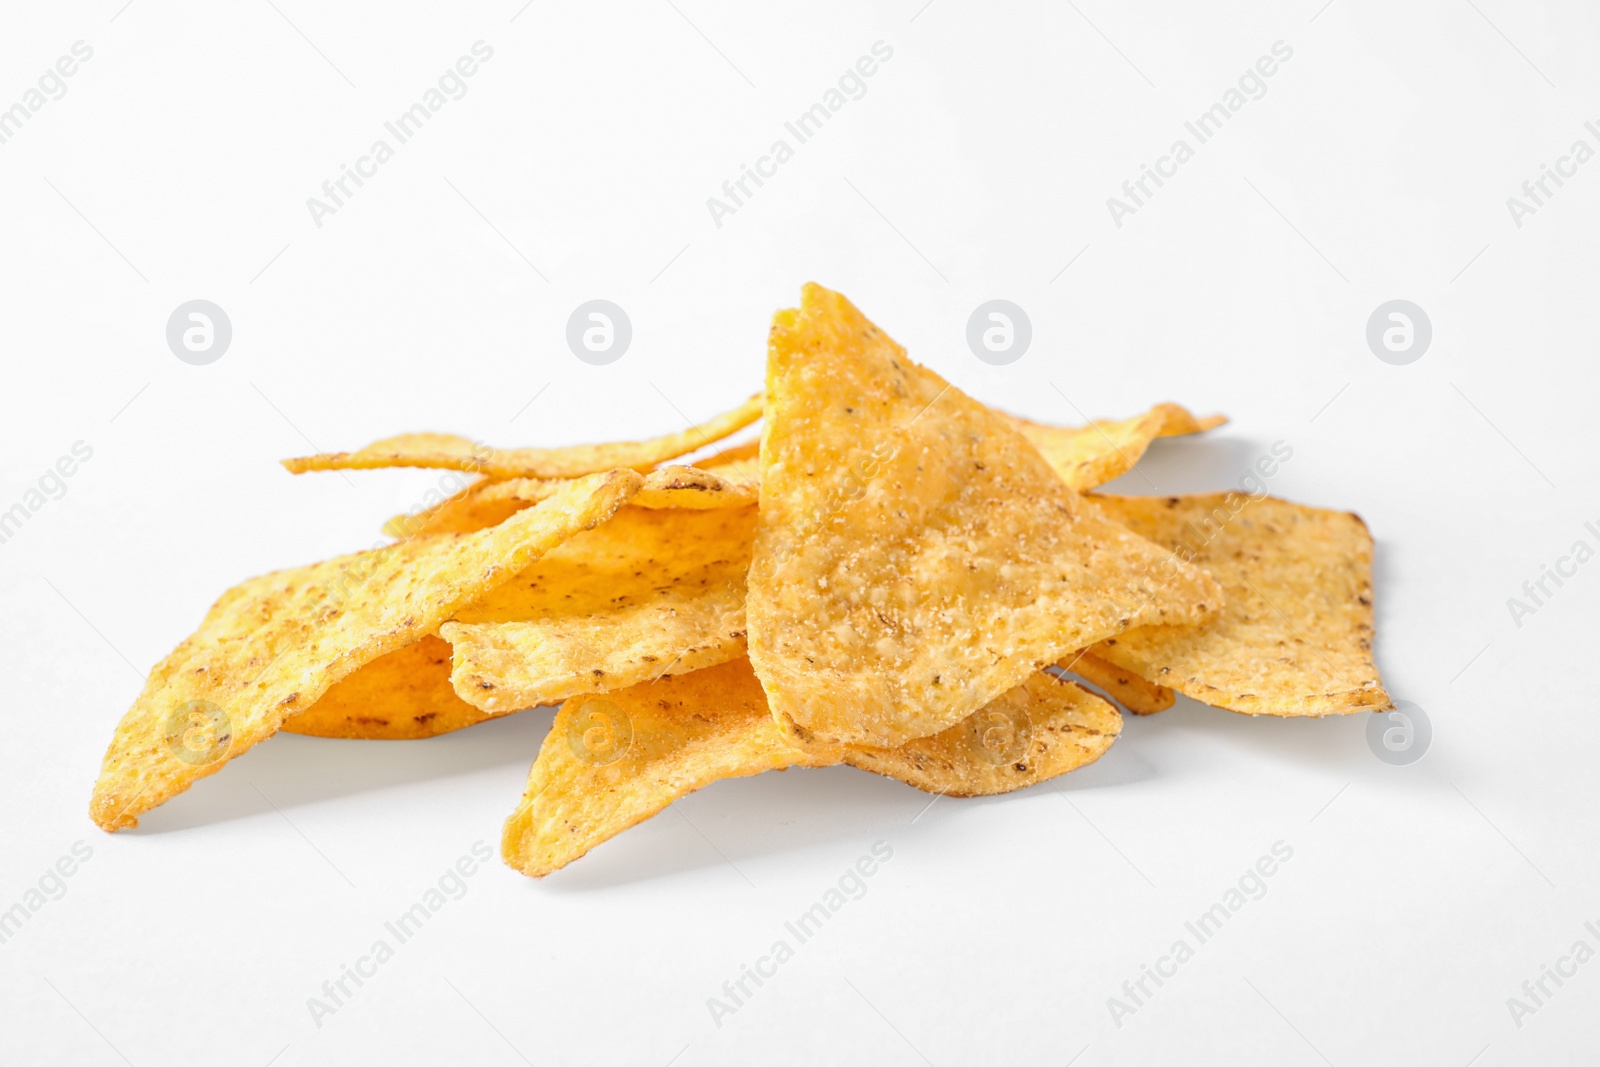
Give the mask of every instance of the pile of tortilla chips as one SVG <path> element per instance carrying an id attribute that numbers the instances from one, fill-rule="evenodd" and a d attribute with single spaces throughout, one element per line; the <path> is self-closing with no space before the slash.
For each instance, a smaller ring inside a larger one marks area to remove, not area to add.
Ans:
<path id="1" fill-rule="evenodd" d="M 919 364 L 839 294 L 809 284 L 799 308 L 778 313 L 771 328 L 765 390 L 735 410 L 667 438 L 590 446 L 499 450 L 446 434 L 403 434 L 354 451 L 286 461 L 292 472 L 406 466 L 471 471 L 478 479 L 428 510 L 388 520 L 389 546 L 254 578 L 222 595 L 196 631 L 159 665 L 116 731 L 92 798 L 91 815 L 104 830 L 120 829 L 279 730 L 334 738 L 423 739 L 541 704 L 561 704 L 501 838 L 504 860 L 529 876 L 547 874 L 704 784 L 763 771 L 848 764 L 940 795 L 995 795 L 1045 780 L 1098 760 L 1122 730 L 1120 707 L 1141 715 L 1169 708 L 1176 694 L 1248 715 L 1312 716 L 1391 708 L 1373 663 L 1372 540 L 1359 517 L 1244 493 L 1129 498 L 1088 492 L 1132 468 L 1154 438 L 1197 433 L 1219 424 L 1167 403 L 1128 419 L 1068 428 L 1036 424 L 985 407 Z M 762 418 L 760 443 L 719 444 Z M 673 462 L 721 446 L 692 466 Z"/>

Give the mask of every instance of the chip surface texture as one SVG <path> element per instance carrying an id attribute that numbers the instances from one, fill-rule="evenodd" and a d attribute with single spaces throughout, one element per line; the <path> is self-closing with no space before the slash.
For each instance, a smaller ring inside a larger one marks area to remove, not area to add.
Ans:
<path id="1" fill-rule="evenodd" d="M 221 596 L 199 628 L 151 672 L 144 690 L 120 722 L 105 756 L 90 806 L 92 819 L 106 831 L 137 826 L 138 816 L 180 792 L 277 731 L 288 717 L 315 704 L 333 685 L 365 665 L 436 631 L 444 620 L 514 576 L 544 552 L 609 518 L 638 488 L 642 480 L 636 472 L 619 470 L 574 481 L 559 494 L 495 527 L 475 533 L 412 538 L 387 547 L 253 578 Z"/>
<path id="2" fill-rule="evenodd" d="M 1092 506 L 1212 572 L 1227 595 L 1220 613 L 1207 624 L 1190 629 L 1150 627 L 1130 631 L 1096 646 L 1092 653 L 1146 679 L 1209 704 L 1245 714 L 1295 717 L 1383 710 L 1393 707 L 1373 660 L 1372 538 L 1361 518 L 1353 514 L 1234 492 L 1170 497 L 1091 497 Z"/>
<path id="3" fill-rule="evenodd" d="M 741 658 L 708 669 L 640 684 L 611 694 L 574 697 L 561 707 L 530 771 L 522 801 L 503 826 L 502 855 L 507 864 L 529 876 L 543 876 L 584 855 L 595 846 L 666 808 L 673 801 L 716 781 L 798 766 L 816 768 L 846 763 L 939 795 L 973 796 L 1001 794 L 1041 782 L 1091 763 L 1111 747 L 1122 726 L 1115 707 L 1079 686 L 1040 672 L 950 729 L 889 750 L 837 745 L 808 748 L 792 745 L 776 725 L 748 661 Z"/>
<path id="4" fill-rule="evenodd" d="M 779 725 L 800 743 L 893 746 L 948 728 L 1065 654 L 1138 625 L 1195 623 L 1216 609 L 1221 593 L 1211 577 L 1089 511 L 1006 415 L 990 410 L 919 365 L 839 294 L 808 284 L 801 309 L 777 314 L 770 335 L 759 520 L 748 591 L 749 654 Z"/>

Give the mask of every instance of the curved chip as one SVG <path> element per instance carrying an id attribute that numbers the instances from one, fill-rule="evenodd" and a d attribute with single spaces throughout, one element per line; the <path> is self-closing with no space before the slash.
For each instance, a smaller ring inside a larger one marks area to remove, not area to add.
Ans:
<path id="1" fill-rule="evenodd" d="M 1393 707 L 1373 660 L 1372 537 L 1357 515 L 1234 492 L 1172 497 L 1095 496 L 1087 499 L 1140 535 L 1167 547 L 1213 574 L 1226 592 L 1222 609 L 1211 622 L 1192 628 L 1146 627 L 1127 632 L 1094 647 L 1095 655 L 1202 702 L 1249 715 L 1308 716 L 1384 710 Z"/>
<path id="2" fill-rule="evenodd" d="M 334 684 L 364 665 L 436 630 L 444 620 L 525 569 L 529 563 L 569 537 L 608 519 L 641 484 L 637 472 L 619 470 L 575 481 L 551 499 L 493 528 L 473 534 L 413 538 L 387 547 L 252 579 L 222 595 L 198 629 L 151 672 L 144 690 L 118 726 L 92 797 L 91 817 L 105 830 L 137 826 L 137 818 L 272 734 L 295 712 L 313 705 Z"/>
<path id="3" fill-rule="evenodd" d="M 486 721 L 491 716 L 460 699 L 451 683 L 452 647 L 437 635 L 427 635 L 397 650 L 370 661 L 329 688 L 311 707 L 287 719 L 280 728 L 284 732 L 332 738 L 382 740 L 407 740 L 427 738 Z"/>
<path id="4" fill-rule="evenodd" d="M 607 523 L 569 540 L 480 602 L 463 610 L 440 631 L 454 648 L 453 683 L 460 697 L 487 712 L 501 714 L 586 693 L 604 693 L 670 674 L 683 674 L 745 655 L 745 582 L 756 520 L 755 507 L 701 510 L 625 507 Z"/>
<path id="5" fill-rule="evenodd" d="M 728 479 L 723 473 L 735 473 L 728 467 L 702 469 L 694 466 L 666 465 L 647 474 L 636 504 L 647 508 L 683 508 L 700 510 L 755 505 L 759 498 L 759 486 L 753 482 Z"/>
<path id="6" fill-rule="evenodd" d="M 1057 776 L 1097 760 L 1120 734 L 1122 720 L 1115 707 L 1077 684 L 1040 671 L 953 727 L 894 748 L 847 747 L 841 756 L 844 763 L 897 779 L 929 792 L 965 797 L 1001 794 Z"/>
<path id="7" fill-rule="evenodd" d="M 763 400 L 759 393 L 735 409 L 684 431 L 646 440 L 548 448 L 494 449 L 451 434 L 407 434 L 385 439 L 354 452 L 328 453 L 283 460 L 283 465 L 294 474 L 308 471 L 405 467 L 450 469 L 482 473 L 492 478 L 569 478 L 620 468 L 643 471 L 716 442 L 753 423 L 762 416 Z"/>
<path id="8" fill-rule="evenodd" d="M 777 727 L 747 660 L 740 659 L 717 667 L 641 685 L 604 696 L 573 697 L 560 709 L 532 767 L 522 802 L 503 827 L 502 856 L 511 867 L 533 876 L 543 876 L 577 859 L 602 842 L 661 811 L 673 801 L 715 781 L 797 766 L 818 767 L 849 763 L 935 793 L 965 796 L 1003 793 L 1039 782 L 1092 762 L 1108 748 L 1121 728 L 1115 708 L 1079 687 L 1042 674 L 1032 677 L 963 723 L 893 750 L 794 747 Z"/>
<path id="9" fill-rule="evenodd" d="M 1226 422 L 1226 416 L 1216 415 L 1198 419 L 1181 406 L 1173 403 L 1162 403 L 1137 416 L 1119 420 L 1096 420 L 1083 427 L 1053 426 L 1013 417 L 1018 428 L 1039 451 L 1062 479 L 1075 490 L 1084 491 L 1103 485 L 1132 469 L 1155 438 L 1193 434 L 1214 428 Z"/>
<path id="10" fill-rule="evenodd" d="M 946 729 L 1067 653 L 1137 625 L 1195 623 L 1215 610 L 1221 591 L 1209 576 L 1087 510 L 1011 422 L 908 359 L 905 352 L 839 294 L 808 284 L 800 311 L 779 312 L 771 330 L 759 524 L 749 577 L 749 654 L 778 722 L 799 742 L 892 746 Z"/>
<path id="11" fill-rule="evenodd" d="M 1175 703 L 1175 695 L 1172 689 L 1151 682 L 1128 670 L 1106 661 L 1085 650 L 1064 659 L 1058 666 L 1063 670 L 1073 672 L 1104 691 L 1130 712 L 1140 715 L 1154 714 L 1169 708 Z"/>
<path id="12" fill-rule="evenodd" d="M 532 706 L 555 703 L 581 693 L 601 693 L 671 674 L 687 673 L 745 655 L 744 585 L 754 531 L 754 507 L 705 511 L 637 508 L 631 501 L 607 523 L 573 537 L 479 603 L 466 608 L 440 629 L 448 641 L 431 636 L 365 665 L 331 689 L 317 704 L 285 722 L 284 730 L 316 736 L 375 739 L 422 738 L 453 731 Z"/>
<path id="13" fill-rule="evenodd" d="M 497 525 L 517 512 L 546 499 L 566 483 L 567 479 L 483 479 L 472 484 L 442 501 L 420 511 L 393 516 L 382 525 L 382 532 L 399 540 L 420 535 L 472 532 Z"/>

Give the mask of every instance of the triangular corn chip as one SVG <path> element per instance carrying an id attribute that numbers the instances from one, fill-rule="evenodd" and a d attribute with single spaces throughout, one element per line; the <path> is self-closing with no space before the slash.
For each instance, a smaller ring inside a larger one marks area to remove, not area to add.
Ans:
<path id="1" fill-rule="evenodd" d="M 503 825 L 501 854 L 507 864 L 526 874 L 540 877 L 580 857 L 597 844 L 654 815 L 676 799 L 720 779 L 803 766 L 825 767 L 837 762 L 830 754 L 797 749 L 775 728 L 747 662 L 737 662 L 660 680 L 602 696 L 580 696 L 567 701 L 558 713 L 532 767 L 521 803 Z"/>
<path id="2" fill-rule="evenodd" d="M 454 648 L 453 682 L 460 697 L 487 712 L 501 714 L 586 693 L 604 693 L 670 674 L 682 674 L 745 655 L 745 584 L 756 517 L 755 507 L 703 510 L 626 508 L 603 525 L 572 538 L 481 601 L 460 611 L 441 631 Z"/>
<path id="3" fill-rule="evenodd" d="M 540 877 L 586 854 L 591 848 L 664 809 L 669 803 L 717 780 L 798 766 L 819 767 L 849 763 L 936 793 L 963 796 L 1003 793 L 1039 782 L 1092 762 L 1108 748 L 1120 729 L 1120 716 L 1109 704 L 1075 685 L 1040 673 L 951 729 L 892 750 L 794 747 L 776 726 L 748 661 L 742 658 L 717 667 L 648 683 L 603 696 L 575 697 L 562 706 L 532 768 L 523 800 L 503 829 L 502 854 L 509 866 Z"/>
<path id="4" fill-rule="evenodd" d="M 1154 439 L 1202 432 L 1225 423 L 1227 418 L 1218 414 L 1199 420 L 1178 404 L 1161 403 L 1140 415 L 1120 420 L 1097 420 L 1084 427 L 1062 427 L 1015 419 L 1017 427 L 1039 451 L 1062 479 L 1074 489 L 1084 491 L 1105 484 L 1133 468 Z"/>
<path id="5" fill-rule="evenodd" d="M 800 311 L 779 312 L 770 335 L 760 514 L 748 592 L 749 654 L 780 725 L 800 742 L 892 746 L 948 728 L 1070 651 L 1139 625 L 1193 623 L 1215 610 L 1220 592 L 1209 576 L 1088 511 L 1006 416 L 990 410 L 908 359 L 904 351 L 837 293 L 808 284 Z"/>
<path id="6" fill-rule="evenodd" d="M 312 706 L 286 720 L 280 729 L 285 732 L 333 738 L 382 740 L 405 740 L 427 738 L 484 722 L 491 716 L 460 699 L 450 681 L 452 647 L 437 635 L 427 635 L 397 650 L 372 660 L 336 683 Z"/>
<path id="7" fill-rule="evenodd" d="M 134 826 L 138 816 L 175 795 L 278 730 L 285 718 L 314 703 L 335 683 L 365 664 L 436 630 L 445 619 L 526 568 L 533 560 L 574 534 L 604 521 L 640 486 L 639 474 L 621 470 L 578 480 L 544 503 L 481 533 L 409 539 L 388 547 L 255 578 L 222 595 L 198 630 L 151 672 L 145 689 L 118 726 L 90 803 L 93 820 L 107 831 Z"/>
<path id="8" fill-rule="evenodd" d="M 1175 703 L 1175 695 L 1173 690 L 1146 680 L 1133 672 L 1106 661 L 1085 650 L 1074 654 L 1061 662 L 1058 667 L 1076 674 L 1101 689 L 1129 711 L 1139 715 L 1153 714 L 1165 710 Z"/>
<path id="9" fill-rule="evenodd" d="M 1392 707 L 1373 660 L 1372 538 L 1363 522 L 1354 514 L 1308 507 L 1269 497 L 1254 498 L 1237 492 L 1173 497 L 1089 497 L 1112 518 L 1213 573 L 1225 591 L 1222 609 L 1212 621 L 1194 628 L 1147 627 L 1126 632 L 1093 648 L 1095 655 L 1202 702 L 1249 715 L 1308 716 L 1382 710 Z"/>
<path id="10" fill-rule="evenodd" d="M 666 461 L 697 450 L 722 439 L 762 417 L 763 398 L 758 394 L 737 408 L 684 431 L 647 440 L 549 448 L 494 449 L 451 434 L 407 434 L 384 439 L 351 453 L 327 453 L 284 460 L 283 465 L 294 474 L 308 471 L 402 467 L 440 468 L 475 472 L 494 478 L 570 478 L 622 467 L 644 471 Z"/>

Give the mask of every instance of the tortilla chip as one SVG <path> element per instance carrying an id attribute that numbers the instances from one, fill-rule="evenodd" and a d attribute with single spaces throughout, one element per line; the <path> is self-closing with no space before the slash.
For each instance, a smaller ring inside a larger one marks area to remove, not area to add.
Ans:
<path id="1" fill-rule="evenodd" d="M 476 472 L 482 471 L 481 463 L 494 453 L 492 448 L 458 435 L 434 433 L 407 433 L 379 440 L 354 453 L 324 453 L 308 457 L 286 459 L 279 462 L 292 473 L 319 470 L 374 468 L 404 466 L 424 466 Z M 405 457 L 429 457 L 434 462 L 420 463 L 402 462 Z"/>
<path id="2" fill-rule="evenodd" d="M 638 497 L 634 502 L 639 507 L 662 509 L 679 508 L 699 510 L 750 506 L 758 503 L 759 487 L 754 483 L 726 478 L 719 472 L 734 473 L 730 468 L 703 469 L 691 466 L 667 465 L 647 474 Z"/>
<path id="3" fill-rule="evenodd" d="M 1385 710 L 1393 706 L 1372 659 L 1373 618 L 1371 574 L 1373 543 L 1365 524 L 1354 514 L 1308 507 L 1269 497 L 1254 499 L 1240 492 L 1171 497 L 1089 497 L 1114 519 L 1213 573 L 1226 592 L 1222 610 L 1210 623 L 1191 629 L 1148 627 L 1130 631 L 1094 647 L 1096 656 L 1208 704 L 1251 715 L 1306 716 Z"/>
<path id="4" fill-rule="evenodd" d="M 441 632 L 454 648 L 453 684 L 460 697 L 486 712 L 501 714 L 582 694 L 605 693 L 671 674 L 687 673 L 745 655 L 745 582 L 756 520 L 755 507 L 706 510 L 650 509 L 627 506 L 605 524 L 570 539 L 482 601 L 462 610 Z"/>
<path id="5" fill-rule="evenodd" d="M 383 548 L 255 578 L 222 595 L 199 629 L 151 672 L 145 689 L 118 726 L 93 795 L 90 815 L 104 830 L 137 826 L 137 816 L 174 796 L 274 732 L 295 712 L 313 705 L 333 685 L 362 666 L 435 631 L 444 620 L 525 569 L 533 560 L 574 534 L 604 521 L 639 487 L 641 477 L 632 471 L 616 471 L 576 481 L 539 507 L 514 516 L 503 525 L 473 534 L 415 538 Z"/>
<path id="6" fill-rule="evenodd" d="M 383 532 L 398 538 L 432 533 L 470 532 L 498 524 L 516 512 L 550 497 L 569 480 L 516 478 L 480 481 L 432 507 L 416 513 L 396 516 L 384 523 Z M 658 508 L 712 509 L 743 507 L 758 502 L 758 486 L 729 479 L 714 471 L 689 466 L 667 465 L 645 475 L 640 490 L 630 502 L 633 507 Z M 733 473 L 729 467 L 719 467 L 723 473 Z"/>
<path id="7" fill-rule="evenodd" d="M 618 468 L 646 471 L 658 464 L 699 449 L 724 438 L 762 417 L 763 398 L 758 394 L 735 409 L 681 432 L 638 442 L 619 442 L 551 448 L 493 449 L 458 436 L 439 434 L 407 434 L 385 439 L 352 453 L 328 453 L 284 460 L 283 465 L 294 474 L 308 471 L 404 467 L 451 469 L 481 473 L 493 478 L 571 478 Z"/>
<path id="8" fill-rule="evenodd" d="M 419 511 L 394 515 L 383 524 L 382 532 L 399 540 L 420 535 L 473 532 L 497 525 L 517 512 L 546 499 L 569 480 L 563 479 L 481 479 L 442 501 Z"/>
<path id="9" fill-rule="evenodd" d="M 437 635 L 429 635 L 371 661 L 333 685 L 314 705 L 284 721 L 281 731 L 330 738 L 386 740 L 405 740 L 432 737 L 484 721 L 491 717 L 459 698 L 450 682 L 452 647 Z"/>
<path id="10" fill-rule="evenodd" d="M 1085 650 L 1068 657 L 1058 665 L 1061 669 L 1075 673 L 1104 691 L 1130 712 L 1140 715 L 1154 714 L 1171 707 L 1176 700 L 1173 690 L 1146 680 L 1134 673 L 1102 659 Z"/>
<path id="11" fill-rule="evenodd" d="M 759 519 L 748 592 L 749 654 L 778 722 L 798 742 L 893 746 L 946 729 L 1069 652 L 1144 623 L 1195 623 L 1215 611 L 1221 591 L 1210 577 L 1089 511 L 1011 423 L 918 365 L 841 296 L 808 284 L 800 311 L 779 312 L 771 332 Z"/>
<path id="12" fill-rule="evenodd" d="M 1108 749 L 1121 730 L 1121 718 L 1114 706 L 1080 686 L 1039 671 L 954 726 L 895 748 L 848 747 L 841 761 L 906 783 L 929 792 L 964 797 L 1000 794 L 1052 778 L 1093 762 Z"/>
<path id="13" fill-rule="evenodd" d="M 1016 425 L 1064 481 L 1075 489 L 1083 491 L 1105 484 L 1132 469 L 1154 439 L 1202 432 L 1225 423 L 1227 418 L 1218 414 L 1199 420 L 1178 404 L 1161 403 L 1140 415 L 1120 420 L 1097 420 L 1084 427 L 1060 427 L 1013 418 Z"/>
<path id="14" fill-rule="evenodd" d="M 957 795 L 990 795 L 1033 784 L 1091 762 L 1107 749 L 1121 727 L 1116 709 L 1079 687 L 1043 675 L 1035 676 L 965 722 L 894 751 L 792 747 L 777 727 L 747 659 L 715 667 L 603 695 L 574 697 L 561 708 L 532 768 L 522 803 L 504 825 L 501 854 L 509 865 L 531 876 L 547 875 L 680 798 L 716 780 L 796 767 L 822 767 L 848 762 L 929 791 Z"/>

